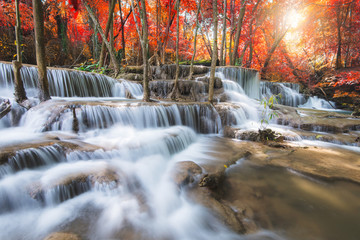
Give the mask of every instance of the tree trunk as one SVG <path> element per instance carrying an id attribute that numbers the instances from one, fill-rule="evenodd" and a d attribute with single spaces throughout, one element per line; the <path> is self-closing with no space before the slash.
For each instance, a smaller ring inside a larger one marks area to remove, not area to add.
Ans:
<path id="1" fill-rule="evenodd" d="M 44 35 L 44 21 L 42 1 L 40 0 L 33 0 L 33 12 L 34 22 L 36 50 L 36 57 L 38 69 L 39 83 L 39 98 L 41 102 L 45 101 L 50 99 L 49 87 L 48 82 L 46 70 L 45 46 Z"/>
<path id="2" fill-rule="evenodd" d="M 175 100 L 178 94 L 178 87 L 179 71 L 179 20 L 180 0 L 177 0 L 176 5 L 177 18 L 176 31 L 176 68 L 175 81 L 173 89 L 170 95 L 171 99 L 174 100 Z"/>
<path id="3" fill-rule="evenodd" d="M 340 7 L 339 5 L 336 9 L 337 21 L 337 36 L 338 44 L 336 58 L 336 69 L 342 68 L 341 50 L 341 43 L 342 45 L 341 36 L 341 18 Z"/>
<path id="4" fill-rule="evenodd" d="M 283 44 L 280 46 L 283 54 L 287 62 L 287 64 L 292 70 L 293 75 L 300 81 L 301 81 L 301 77 L 298 71 L 298 70 L 293 63 L 286 49 L 286 48 L 285 44 Z"/>
<path id="5" fill-rule="evenodd" d="M 275 39 L 274 43 L 273 43 L 271 48 L 269 52 L 268 53 L 263 66 L 262 73 L 263 74 L 265 74 L 267 70 L 267 68 L 270 62 L 272 55 L 275 51 L 279 44 L 286 34 L 288 30 L 287 28 L 277 39 Z"/>
<path id="6" fill-rule="evenodd" d="M 143 45 L 144 43 L 143 52 L 144 72 L 143 81 L 143 85 L 144 93 L 143 100 L 147 102 L 151 101 L 150 100 L 149 78 L 149 72 L 150 68 L 148 58 L 149 45 L 148 34 L 148 27 L 147 14 L 146 9 L 145 0 L 140 0 L 141 4 L 141 18 L 143 30 Z"/>
<path id="7" fill-rule="evenodd" d="M 121 0 L 118 0 L 120 15 L 121 23 L 122 29 L 121 27 L 122 43 L 122 59 L 125 59 L 126 57 L 126 50 L 125 39 L 124 28 L 125 22 L 122 15 L 122 11 Z"/>
<path id="8" fill-rule="evenodd" d="M 196 20 L 195 32 L 194 41 L 193 49 L 194 49 L 192 57 L 190 66 L 190 70 L 188 80 L 191 80 L 193 73 L 194 65 L 194 61 L 196 54 L 197 37 L 199 25 L 199 17 L 201 9 L 201 0 L 199 0 L 199 3 L 197 11 Z"/>
<path id="9" fill-rule="evenodd" d="M 133 0 L 131 0 L 131 6 L 136 27 L 139 37 L 141 43 L 143 62 L 143 88 L 144 90 L 143 101 L 149 102 L 150 100 L 149 78 L 149 70 L 150 70 L 148 58 L 148 25 L 146 11 L 145 0 L 140 0 L 141 4 L 138 4 L 140 13 L 140 17 L 142 24 L 142 31 L 140 31 L 140 27 L 137 20 L 135 12 Z"/>
<path id="10" fill-rule="evenodd" d="M 232 53 L 233 40 L 234 24 L 235 21 L 234 10 L 235 7 L 233 6 L 235 5 L 234 0 L 230 0 L 230 7 L 231 19 L 230 34 L 229 45 L 229 49 L 228 56 L 230 61 L 230 65 L 231 65 Z"/>
<path id="11" fill-rule="evenodd" d="M 106 38 L 106 40 L 109 34 L 110 30 L 112 31 L 111 27 L 112 25 L 114 12 L 116 1 L 117 0 L 111 0 L 109 7 L 109 14 L 105 30 L 105 34 Z M 105 56 L 106 51 L 105 47 L 105 42 L 103 41 L 102 43 L 100 55 L 99 64 L 99 69 L 103 68 Z M 114 68 L 116 68 L 115 65 Z M 115 64 L 114 61 L 113 63 Z M 110 40 L 111 42 L 111 39 Z"/>
<path id="12" fill-rule="evenodd" d="M 213 37 L 214 41 L 213 44 L 211 68 L 210 74 L 209 87 L 209 91 L 208 100 L 212 105 L 213 103 L 214 88 L 215 78 L 215 74 L 217 58 L 217 30 L 218 26 L 217 5 L 217 0 L 213 0 Z"/>
<path id="13" fill-rule="evenodd" d="M 175 17 L 175 13 L 173 16 L 171 16 L 171 12 L 172 0 L 170 0 L 169 3 L 169 9 L 168 13 L 169 21 L 166 28 L 165 32 L 165 36 L 161 46 L 162 53 L 161 56 L 161 63 L 164 64 L 165 64 L 166 50 L 167 43 L 171 26 Z"/>
<path id="14" fill-rule="evenodd" d="M 222 42 L 221 44 L 220 53 L 220 64 L 221 66 L 225 66 L 226 64 L 226 54 L 224 54 L 224 49 L 226 38 L 226 22 L 227 4 L 227 0 L 224 0 L 223 22 Z"/>
<path id="15" fill-rule="evenodd" d="M 120 67 L 118 62 L 116 58 L 115 51 L 113 47 L 107 39 L 104 33 L 101 28 L 101 27 L 96 18 L 90 7 L 85 0 L 83 2 L 88 13 L 94 24 L 96 28 L 100 34 L 102 38 L 103 42 L 105 42 L 105 44 L 110 55 L 111 60 L 114 65 L 115 71 L 115 75 L 117 75 L 120 71 Z"/>
<path id="16" fill-rule="evenodd" d="M 246 42 L 244 48 L 243 48 L 238 60 L 240 64 L 241 63 L 242 63 L 245 56 L 246 51 L 249 46 L 250 42 L 250 40 Z M 242 66 L 242 64 L 239 65 Z"/>
<path id="17" fill-rule="evenodd" d="M 20 32 L 21 24 L 20 19 L 19 4 L 19 0 L 15 0 L 16 18 L 16 24 L 15 28 L 16 40 L 17 60 L 12 62 L 13 66 L 14 74 L 15 96 L 15 100 L 20 104 L 27 99 L 26 93 L 24 87 L 22 79 L 21 80 L 20 70 L 22 66 L 22 56 L 21 49 Z"/>
<path id="18" fill-rule="evenodd" d="M 20 18 L 19 1 L 21 0 L 15 0 L 16 19 L 15 33 L 16 37 L 16 44 L 17 60 L 20 64 L 22 63 L 22 59 L 21 44 L 20 36 L 21 24 Z"/>
<path id="19" fill-rule="evenodd" d="M 21 78 L 20 70 L 22 66 L 22 64 L 16 60 L 12 61 L 12 63 L 14 72 L 14 76 L 15 94 L 14 93 L 16 102 L 20 104 L 24 101 L 27 100 L 26 92 L 24 88 L 23 82 Z"/>
<path id="20" fill-rule="evenodd" d="M 237 52 L 238 50 L 240 38 L 243 22 L 243 21 L 245 14 L 246 7 L 245 2 L 245 0 L 242 0 L 241 5 L 242 6 L 239 13 L 237 26 L 236 31 L 236 33 L 234 43 L 234 48 L 232 52 L 232 56 L 231 60 L 230 65 L 235 65 L 238 54 Z"/>

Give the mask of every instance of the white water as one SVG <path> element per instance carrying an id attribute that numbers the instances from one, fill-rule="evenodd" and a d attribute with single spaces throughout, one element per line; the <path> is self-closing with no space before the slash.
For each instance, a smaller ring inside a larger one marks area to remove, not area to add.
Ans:
<path id="1" fill-rule="evenodd" d="M 119 97 L 126 98 L 126 90 L 130 92 L 132 96 L 139 99 L 142 98 L 142 88 L 141 84 L 131 82 L 124 80 L 116 80 L 105 75 L 89 73 L 78 71 L 74 71 L 55 69 L 48 69 L 47 74 L 49 84 L 50 96 L 69 97 Z M 38 84 L 38 80 L 37 69 L 34 67 L 23 66 L 20 71 L 26 92 L 29 97 L 33 97 L 37 95 L 37 91 L 36 88 Z M 0 86 L 5 89 L 8 89 L 8 92 L 12 92 L 14 87 L 13 82 L 13 74 L 12 65 L 8 64 L 0 63 Z"/>
<path id="2" fill-rule="evenodd" d="M 246 69 L 238 67 L 219 67 L 216 69 L 216 73 L 222 75 L 217 75 L 223 79 L 226 79 L 231 80 L 237 83 L 249 97 L 256 99 L 260 99 L 260 76 L 258 72 L 258 71 L 251 69 Z"/>
<path id="3" fill-rule="evenodd" d="M 22 114 L 21 122 L 14 124 L 10 114 L 0 121 L 0 147 L 16 146 L 15 155 L 9 158 L 7 163 L 0 165 L 0 239 L 42 239 L 52 232 L 59 231 L 75 232 L 85 239 L 127 239 L 128 234 L 135 234 L 132 239 L 174 239 L 178 240 L 199 239 L 282 239 L 272 232 L 264 231 L 244 236 L 236 234 L 224 226 L 209 210 L 190 200 L 171 180 L 174 164 L 179 161 L 194 161 L 201 165 L 216 159 L 207 153 L 216 147 L 216 142 L 208 141 L 213 137 L 201 135 L 219 133 L 222 128 L 219 115 L 211 105 L 152 104 L 148 105 L 132 101 L 118 101 L 125 93 L 124 87 L 136 97 L 142 96 L 140 85 L 129 85 L 125 82 L 112 84 L 113 80 L 105 79 L 104 88 L 95 94 L 103 98 L 80 96 L 70 93 L 77 90 L 68 90 L 75 86 L 66 80 L 66 88 L 61 90 L 63 96 L 41 104 Z M 228 107 L 233 115 L 232 125 L 257 129 L 259 121 L 259 103 L 245 94 L 256 97 L 256 93 L 248 83 L 245 92 L 238 82 L 223 79 L 224 87 L 233 105 Z M 57 136 L 59 143 L 51 143 L 47 146 L 38 148 L 28 147 L 29 143 L 49 141 L 47 134 Z M 75 108 L 80 130 L 78 134 L 71 133 L 73 120 L 71 108 Z M 68 149 L 60 143 L 75 143 L 86 148 L 79 150 Z M 56 81 L 67 76 L 59 72 Z M 106 172 L 110 172 L 116 176 L 116 181 L 109 176 Z M 24 163 L 24 158 L 30 159 L 31 166 Z M 2 79 L 9 73 L 0 71 Z M 96 147 L 87 149 L 88 144 Z M 4 88 L 11 89 L 10 83 Z M 70 181 L 79 178 L 83 181 Z"/>
<path id="4" fill-rule="evenodd" d="M 316 96 L 313 97 L 310 97 L 307 101 L 307 102 L 302 105 L 299 105 L 299 107 L 304 108 L 320 109 L 321 110 L 337 110 L 333 108 L 335 107 L 335 102 L 328 102 L 323 99 L 321 99 Z"/>
<path id="5" fill-rule="evenodd" d="M 83 73 L 69 73 L 52 70 L 48 81 L 55 87 L 52 91 L 53 95 L 60 96 L 41 104 L 22 114 L 21 120 L 15 124 L 10 114 L 0 121 L 0 137 L 0 147 L 17 145 L 14 156 L 9 157 L 8 162 L 0 166 L 0 239 L 42 239 L 52 232 L 65 230 L 76 233 L 87 239 L 125 238 L 124 231 L 131 231 L 135 234 L 142 234 L 144 239 L 260 239 L 265 235 L 271 237 L 273 233 L 262 232 L 245 237 L 234 233 L 221 224 L 210 211 L 191 201 L 172 183 L 171 179 L 174 163 L 185 160 L 191 155 L 192 161 L 205 156 L 203 143 L 197 141 L 202 138 L 198 133 L 218 133 L 221 129 L 220 117 L 211 105 L 181 105 L 177 104 L 157 105 L 145 105 L 131 101 L 119 101 L 127 89 L 135 97 L 140 98 L 142 94 L 141 87 L 125 81 L 113 84 L 114 80 L 106 78 L 96 83 L 100 78 L 96 75 L 87 76 Z M 60 142 L 39 148 L 28 147 L 29 143 L 48 141 L 47 134 L 57 136 Z M 82 145 L 90 144 L 97 147 L 93 150 L 72 150 L 62 146 L 61 142 L 71 142 Z M 3 80 L 9 78 L 9 71 L 3 69 L 1 73 L 5 96 L 10 97 L 12 83 Z M 78 135 L 71 134 L 73 123 L 73 114 L 70 108 L 75 108 L 80 130 Z M 119 180 L 102 181 L 108 174 L 98 178 L 94 175 L 110 171 L 116 175 Z M 90 84 L 99 88 L 91 92 L 77 89 Z M 32 81 L 25 80 L 27 91 L 36 84 Z M 24 68 L 27 75 L 34 73 L 34 69 Z M 84 181 L 76 181 L 78 177 Z M 14 112 L 17 107 L 14 102 Z"/>

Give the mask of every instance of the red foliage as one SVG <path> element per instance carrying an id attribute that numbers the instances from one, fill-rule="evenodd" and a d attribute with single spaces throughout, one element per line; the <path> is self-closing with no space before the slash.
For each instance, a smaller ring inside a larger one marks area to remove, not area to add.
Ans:
<path id="1" fill-rule="evenodd" d="M 359 85 L 359 86 L 355 86 L 359 89 L 360 84 L 360 72 L 348 71 L 350 72 L 344 72 L 337 75 L 336 76 L 337 79 L 340 79 L 332 85 L 335 87 L 337 86 L 350 85 Z"/>

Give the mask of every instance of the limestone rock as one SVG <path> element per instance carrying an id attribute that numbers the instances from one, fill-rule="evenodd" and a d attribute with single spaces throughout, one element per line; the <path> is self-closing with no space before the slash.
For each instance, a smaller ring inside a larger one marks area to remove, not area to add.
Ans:
<path id="1" fill-rule="evenodd" d="M 190 184 L 194 182 L 196 177 L 202 174 L 202 168 L 198 165 L 195 163 L 191 161 L 185 161 L 183 162 L 179 162 L 174 166 L 173 175 L 173 179 L 174 183 L 180 187 Z"/>
<path id="2" fill-rule="evenodd" d="M 73 233 L 57 232 L 53 232 L 55 233 L 52 233 L 43 239 L 46 240 L 80 240 L 82 239 L 75 234 Z"/>

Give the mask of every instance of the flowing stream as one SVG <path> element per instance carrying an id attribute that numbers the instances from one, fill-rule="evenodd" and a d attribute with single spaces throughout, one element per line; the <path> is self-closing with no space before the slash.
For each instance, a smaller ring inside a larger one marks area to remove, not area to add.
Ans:
<path id="1" fill-rule="evenodd" d="M 211 211 L 189 199 L 171 180 L 175 164 L 180 161 L 193 161 L 201 165 L 221 158 L 222 153 L 216 147 L 222 144 L 219 135 L 223 128 L 220 116 L 214 107 L 208 104 L 142 103 L 137 100 L 142 97 L 142 85 L 123 80 L 119 81 L 102 75 L 51 69 L 48 73 L 52 99 L 25 112 L 12 98 L 13 84 L 11 65 L 0 63 L 0 77 L 1 95 L 12 100 L 12 112 L 0 120 L 0 148 L 3 153 L 0 164 L 0 239 L 42 239 L 53 232 L 73 232 L 85 239 L 240 239 L 246 240 L 269 239 L 340 239 L 312 232 L 298 234 L 299 229 L 294 225 L 282 227 L 281 223 L 293 220 L 279 215 L 288 213 L 271 211 L 275 218 L 272 231 L 266 230 L 269 226 L 264 225 L 255 233 L 244 235 L 236 234 L 218 220 Z M 309 215 L 320 221 L 328 217 L 321 208 L 321 201 L 313 203 L 319 196 L 313 192 L 298 199 L 292 194 L 285 195 L 296 185 L 309 181 L 292 173 L 283 174 L 271 170 L 243 168 L 240 163 L 229 169 L 230 181 L 236 185 L 236 192 L 242 185 L 258 181 L 265 182 L 277 190 L 275 202 L 267 202 L 269 208 L 285 204 L 302 206 L 292 208 L 292 216 L 297 217 L 304 209 L 311 212 L 311 207 L 320 208 Z M 229 107 L 235 118 L 233 125 L 257 129 L 260 112 L 256 98 L 260 97 L 260 80 L 256 71 L 224 68 L 216 73 L 222 78 L 225 89 L 234 105 Z M 36 94 L 36 68 L 24 66 L 21 71 L 27 92 L 31 98 Z M 351 201 L 347 207 L 359 212 L 359 188 L 350 184 L 350 193 L 338 186 L 339 198 L 343 190 Z M 359 217 L 347 218 L 342 214 L 338 219 L 334 217 L 329 221 L 332 225 L 359 222 Z M 341 231 L 334 231 L 335 236 L 342 236 L 347 240 L 359 235 L 359 231 L 350 227 L 348 235 L 341 235 Z M 311 182 L 313 188 L 331 192 L 326 184 Z M 74 133 L 74 115 L 77 119 L 78 133 Z M 127 92 L 137 99 L 126 99 Z M 287 185 L 288 179 L 296 179 Z M 298 222 L 306 222 L 305 217 Z M 270 183 L 264 176 L 272 179 Z"/>

